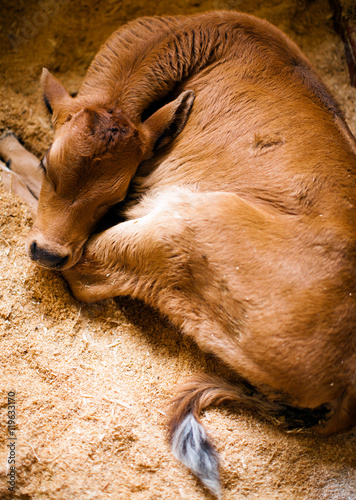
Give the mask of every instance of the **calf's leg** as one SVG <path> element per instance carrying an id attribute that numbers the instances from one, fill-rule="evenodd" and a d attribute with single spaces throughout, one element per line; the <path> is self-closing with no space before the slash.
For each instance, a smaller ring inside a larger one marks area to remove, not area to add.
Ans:
<path id="1" fill-rule="evenodd" d="M 29 206 L 31 212 L 34 216 L 37 210 L 38 199 L 42 182 L 42 174 L 39 169 L 40 160 L 34 155 L 25 149 L 20 143 L 12 132 L 6 132 L 0 138 L 0 158 L 7 163 L 0 162 L 1 183 L 6 190 L 16 195 Z"/>

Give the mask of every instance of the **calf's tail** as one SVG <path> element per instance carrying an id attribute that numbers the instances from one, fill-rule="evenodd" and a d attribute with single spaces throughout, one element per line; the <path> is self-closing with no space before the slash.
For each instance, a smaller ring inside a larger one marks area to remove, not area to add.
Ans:
<path id="1" fill-rule="evenodd" d="M 259 415 L 291 429 L 296 428 L 309 428 L 318 425 L 321 420 L 325 419 L 329 411 L 326 405 L 313 409 L 292 407 L 281 402 L 268 400 L 263 394 L 244 383 L 233 385 L 216 376 L 202 374 L 198 374 L 178 389 L 177 395 L 172 402 L 172 410 L 171 417 L 168 423 L 169 439 L 172 451 L 176 458 L 189 468 L 216 497 L 220 499 L 221 493 L 218 455 L 210 441 L 203 426 L 199 420 L 199 413 L 210 405 L 216 406 L 222 403 L 237 403 L 243 408 L 251 410 Z"/>

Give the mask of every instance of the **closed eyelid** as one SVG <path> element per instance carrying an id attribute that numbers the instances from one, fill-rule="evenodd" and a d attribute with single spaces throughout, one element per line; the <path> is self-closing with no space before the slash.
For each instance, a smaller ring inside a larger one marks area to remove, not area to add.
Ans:
<path id="1" fill-rule="evenodd" d="M 47 153 L 46 153 L 41 160 L 40 165 L 43 171 L 46 173 L 48 169 L 48 164 Z"/>
<path id="2" fill-rule="evenodd" d="M 47 168 L 47 158 L 49 150 L 47 150 L 47 151 L 43 157 L 40 161 L 39 168 L 43 170 L 46 174 Z"/>
<path id="3" fill-rule="evenodd" d="M 39 165 L 39 169 L 43 171 L 45 174 L 46 172 L 46 165 L 44 159 L 45 158 L 41 159 Z"/>

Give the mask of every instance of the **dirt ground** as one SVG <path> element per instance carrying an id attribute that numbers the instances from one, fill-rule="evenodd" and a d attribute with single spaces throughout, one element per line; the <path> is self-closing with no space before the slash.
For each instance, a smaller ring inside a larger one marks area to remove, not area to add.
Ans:
<path id="1" fill-rule="evenodd" d="M 192 342 L 184 338 L 153 311 L 130 299 L 110 300 L 88 306 L 73 300 L 61 275 L 39 269 L 26 258 L 24 243 L 32 221 L 26 206 L 6 192 L 0 185 L 0 391 L 0 499 L 104 500 L 183 499 L 198 500 L 211 498 L 196 479 L 172 457 L 166 441 L 165 428 L 167 405 L 175 386 L 196 371 L 221 373 L 225 370 L 214 357 L 203 355 Z M 356 132 L 356 90 L 350 87 L 342 43 L 333 30 L 331 12 L 326 0 L 307 2 L 264 0 L 132 0 L 58 0 L 26 1 L 0 0 L 0 131 L 11 127 L 33 154 L 42 155 L 50 145 L 53 132 L 42 102 L 38 80 L 43 65 L 58 76 L 71 92 L 77 91 L 87 68 L 100 45 L 115 28 L 129 20 L 142 15 L 191 13 L 212 9 L 238 9 L 268 19 L 288 33 L 308 55 L 340 102 L 352 130 Z M 288 434 L 250 414 L 215 408 L 205 412 L 203 420 L 221 456 L 224 499 L 301 500 L 356 500 L 356 432 L 329 438 L 318 438 L 310 434 Z M 15 397 L 16 427 L 13 437 L 8 426 L 9 393 Z M 16 481 L 15 492 L 8 491 L 11 469 L 6 465 L 9 457 L 15 459 Z"/>

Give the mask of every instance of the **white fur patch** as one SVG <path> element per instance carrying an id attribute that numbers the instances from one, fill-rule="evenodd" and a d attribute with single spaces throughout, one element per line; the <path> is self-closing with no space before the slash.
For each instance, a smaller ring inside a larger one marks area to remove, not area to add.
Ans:
<path id="1" fill-rule="evenodd" d="M 220 498 L 221 494 L 218 457 L 216 452 L 208 440 L 204 427 L 198 423 L 192 414 L 188 414 L 178 427 L 173 436 L 171 444 L 173 455 L 190 469 L 216 497 Z"/>

